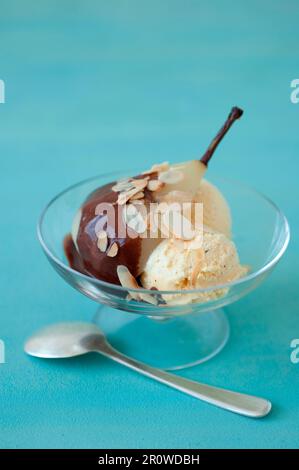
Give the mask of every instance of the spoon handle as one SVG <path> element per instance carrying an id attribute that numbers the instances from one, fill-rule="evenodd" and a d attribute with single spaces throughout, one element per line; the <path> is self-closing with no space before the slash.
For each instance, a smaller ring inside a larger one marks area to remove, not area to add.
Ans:
<path id="1" fill-rule="evenodd" d="M 197 382 L 181 377 L 147 365 L 143 363 L 128 357 L 109 347 L 97 351 L 121 364 L 126 366 L 146 376 L 156 380 L 162 383 L 201 400 L 232 412 L 254 418 L 264 417 L 271 411 L 271 402 L 265 399 L 250 395 L 239 393 Z"/>

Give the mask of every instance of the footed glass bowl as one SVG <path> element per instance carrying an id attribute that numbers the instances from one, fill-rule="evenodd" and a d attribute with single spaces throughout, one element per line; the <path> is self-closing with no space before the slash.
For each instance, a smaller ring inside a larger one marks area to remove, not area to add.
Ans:
<path id="1" fill-rule="evenodd" d="M 75 213 L 89 194 L 98 187 L 129 175 L 122 171 L 98 176 L 78 183 L 66 189 L 51 200 L 42 213 L 38 225 L 38 237 L 46 256 L 57 272 L 70 284 L 85 295 L 102 305 L 96 312 L 94 319 L 105 332 L 113 345 L 124 353 L 155 366 L 170 370 L 179 369 L 203 362 L 217 354 L 225 345 L 229 336 L 229 326 L 223 308 L 247 294 L 258 286 L 269 274 L 285 252 L 289 241 L 289 227 L 285 216 L 271 200 L 246 185 L 229 179 L 213 178 L 212 182 L 218 187 L 228 201 L 232 213 L 233 227 L 233 239 L 236 244 L 242 264 L 250 265 L 249 274 L 236 281 L 203 289 L 188 291 L 156 291 L 144 289 L 128 289 L 84 275 L 70 268 L 65 257 L 63 249 L 63 239 L 70 231 Z M 202 303 L 196 300 L 188 304 L 189 295 L 205 293 L 223 288 L 224 295 L 214 300 Z M 165 300 L 172 299 L 173 294 L 180 294 L 178 303 L 161 303 L 161 294 Z M 131 298 L 136 292 L 144 294 L 145 301 L 138 301 Z M 137 173 L 132 171 L 130 175 Z"/>

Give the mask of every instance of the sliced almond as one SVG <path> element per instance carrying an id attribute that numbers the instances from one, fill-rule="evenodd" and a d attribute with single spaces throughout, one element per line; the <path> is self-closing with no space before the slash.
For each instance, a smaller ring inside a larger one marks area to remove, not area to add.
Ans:
<path id="1" fill-rule="evenodd" d="M 137 194 L 139 195 L 134 199 L 138 199 L 141 198 L 141 194 L 138 194 L 142 192 L 145 187 L 147 186 L 149 177 L 144 177 L 146 178 L 138 179 L 133 179 L 128 183 L 130 183 L 130 187 L 120 192 L 117 202 L 119 205 L 123 205 L 127 203 L 130 199 L 136 196 Z"/>
<path id="2" fill-rule="evenodd" d="M 135 187 L 135 188 L 129 191 L 122 193 L 119 194 L 117 202 L 119 205 L 123 205 L 127 203 L 130 199 L 140 192 L 143 188 Z M 145 187 L 147 183 L 146 183 L 144 187 Z"/>
<path id="3" fill-rule="evenodd" d="M 144 301 L 145 302 L 149 303 L 153 305 L 158 305 L 158 300 L 157 295 L 153 294 L 153 295 L 141 292 L 139 295 L 140 299 Z"/>
<path id="4" fill-rule="evenodd" d="M 127 191 L 133 188 L 134 187 L 131 181 L 128 180 L 130 179 L 125 179 L 127 180 L 122 180 L 117 182 L 113 187 L 112 185 L 112 191 L 116 192 L 120 192 Z"/>
<path id="5" fill-rule="evenodd" d="M 127 267 L 123 265 L 119 265 L 117 268 L 117 274 L 120 282 L 123 287 L 127 289 L 141 289 L 137 282 L 134 276 L 132 275 Z M 130 291 L 128 297 L 138 301 L 142 300 L 149 303 L 156 305 L 158 304 L 158 300 L 155 295 L 151 296 L 150 294 L 142 293 L 143 292 L 138 293 L 134 291 Z"/>
<path id="6" fill-rule="evenodd" d="M 152 180 L 148 181 L 147 188 L 148 190 L 153 192 L 158 191 L 164 186 L 164 183 L 161 181 L 154 179 L 156 180 Z"/>
<path id="7" fill-rule="evenodd" d="M 128 225 L 133 218 L 137 216 L 138 212 L 138 211 L 135 205 L 130 203 L 124 207 L 122 213 L 123 219 L 126 225 Z"/>
<path id="8" fill-rule="evenodd" d="M 158 177 L 159 181 L 160 181 L 167 184 L 175 184 L 181 181 L 184 177 L 183 172 L 180 171 L 175 169 L 170 168 L 169 170 L 161 172 Z"/>
<path id="9" fill-rule="evenodd" d="M 121 205 L 125 205 L 130 198 L 130 191 L 122 193 L 121 193 L 118 195 L 117 204 Z"/>
<path id="10" fill-rule="evenodd" d="M 145 192 L 141 191 L 139 192 L 130 198 L 130 201 L 135 200 L 139 200 L 144 198 L 144 193 Z"/>
<path id="11" fill-rule="evenodd" d="M 108 238 L 107 233 L 103 230 L 102 230 L 96 234 L 98 238 L 97 243 L 97 245 L 99 249 L 101 252 L 105 252 L 107 248 L 108 244 Z"/>
<path id="12" fill-rule="evenodd" d="M 144 189 L 147 185 L 148 181 L 149 178 L 147 176 L 146 178 L 138 179 L 136 179 L 132 180 L 132 184 L 135 188 L 139 188 L 140 191 Z"/>
<path id="13" fill-rule="evenodd" d="M 123 287 L 130 289 L 139 289 L 139 286 L 134 276 L 132 275 L 127 267 L 123 265 L 118 265 L 117 268 L 117 274 L 120 282 Z"/>
<path id="14" fill-rule="evenodd" d="M 142 218 L 141 214 L 140 214 L 128 224 L 128 227 L 135 232 L 140 235 L 144 233 L 147 229 L 148 224 L 147 221 Z"/>
<path id="15" fill-rule="evenodd" d="M 130 190 L 129 191 L 123 192 L 119 194 L 117 202 L 119 205 L 123 205 L 127 203 L 133 196 L 139 192 L 140 192 L 139 188 L 134 188 Z"/>
<path id="16" fill-rule="evenodd" d="M 117 255 L 118 251 L 118 244 L 115 242 L 114 242 L 109 249 L 107 253 L 107 256 L 111 257 L 115 257 Z"/>
<path id="17" fill-rule="evenodd" d="M 139 289 L 139 286 L 136 280 L 127 267 L 123 265 L 119 265 L 118 267 L 117 265 L 117 274 L 120 282 L 122 286 L 123 287 L 127 289 Z M 139 295 L 135 292 L 130 291 L 129 293 L 130 297 L 136 300 L 139 300 Z"/>
<path id="18" fill-rule="evenodd" d="M 123 218 L 127 226 L 135 232 L 139 234 L 140 234 L 144 233 L 147 228 L 147 221 L 144 216 L 143 216 L 141 211 L 139 211 L 135 205 L 130 203 L 123 209 Z"/>
<path id="19" fill-rule="evenodd" d="M 128 191 L 134 187 L 130 184 L 128 183 L 126 184 L 120 185 L 118 184 L 114 185 L 112 188 L 111 187 L 112 191 L 117 192 L 121 192 Z"/>
<path id="20" fill-rule="evenodd" d="M 137 208 L 142 206 L 143 204 L 144 206 L 144 202 L 142 200 L 138 199 L 131 199 L 130 202 L 130 204 L 135 206 Z"/>

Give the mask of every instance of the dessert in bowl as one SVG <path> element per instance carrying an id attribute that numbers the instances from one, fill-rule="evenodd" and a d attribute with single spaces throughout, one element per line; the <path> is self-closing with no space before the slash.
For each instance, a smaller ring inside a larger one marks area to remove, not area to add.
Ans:
<path id="1" fill-rule="evenodd" d="M 258 286 L 274 267 L 286 249 L 289 238 L 288 224 L 283 214 L 269 199 L 243 184 L 220 178 L 213 178 L 213 184 L 203 178 L 208 162 L 221 139 L 231 125 L 243 113 L 234 107 L 228 119 L 202 159 L 174 165 L 166 163 L 155 165 L 150 169 L 132 173 L 136 177 L 128 177 L 127 172 L 119 172 L 101 175 L 79 183 L 63 191 L 50 202 L 41 216 L 38 229 L 39 239 L 50 262 L 63 278 L 81 292 L 103 305 L 96 317 L 114 345 L 137 358 L 168 369 L 173 369 L 201 362 L 217 353 L 224 345 L 228 337 L 229 329 L 226 317 L 221 308 L 243 296 Z"/>

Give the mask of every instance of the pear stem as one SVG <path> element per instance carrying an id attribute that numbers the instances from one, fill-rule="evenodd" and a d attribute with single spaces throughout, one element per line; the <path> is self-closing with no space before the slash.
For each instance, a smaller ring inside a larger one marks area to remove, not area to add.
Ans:
<path id="1" fill-rule="evenodd" d="M 207 166 L 209 161 L 214 153 L 214 152 L 221 141 L 234 122 L 242 116 L 243 112 L 244 111 L 237 107 L 233 107 L 228 117 L 223 126 L 218 133 L 209 146 L 207 150 L 200 160 L 205 166 Z"/>

